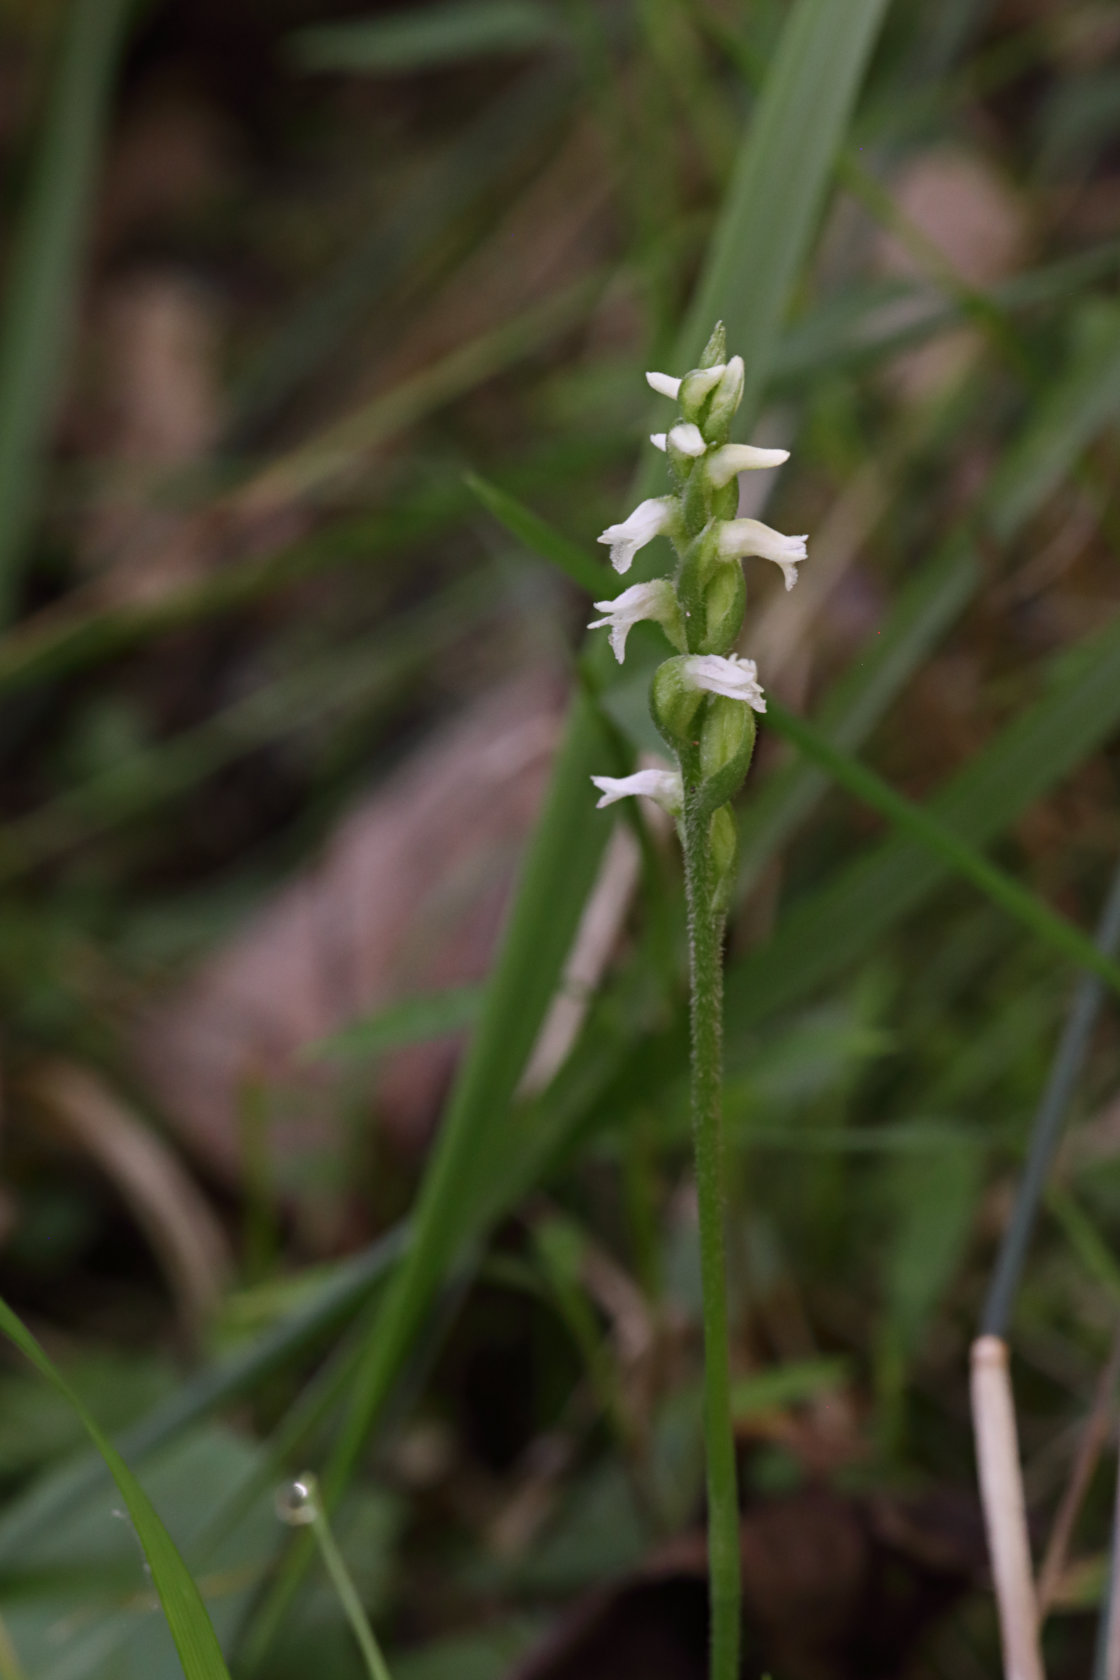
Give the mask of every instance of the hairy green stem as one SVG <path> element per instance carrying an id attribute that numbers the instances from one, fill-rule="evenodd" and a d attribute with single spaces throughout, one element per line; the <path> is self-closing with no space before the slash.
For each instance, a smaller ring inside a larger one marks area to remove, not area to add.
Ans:
<path id="1" fill-rule="evenodd" d="M 713 910 L 714 869 L 710 843 L 711 816 L 688 801 L 684 822 L 684 847 L 690 942 L 691 1015 L 691 1104 L 698 1204 L 704 1331 L 704 1421 L 707 1473 L 711 1680 L 738 1680 L 740 1625 L 739 1525 L 735 1452 L 730 1403 L 729 1341 L 724 1228 L 724 1184 L 721 1103 L 722 1071 L 722 916 Z"/>

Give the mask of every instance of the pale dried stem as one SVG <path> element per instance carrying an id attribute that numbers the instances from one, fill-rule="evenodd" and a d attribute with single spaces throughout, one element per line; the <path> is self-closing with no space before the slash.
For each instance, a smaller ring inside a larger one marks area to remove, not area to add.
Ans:
<path id="1" fill-rule="evenodd" d="M 1006 1343 L 1000 1338 L 986 1334 L 973 1342 L 971 1356 L 971 1396 L 980 1486 L 1000 1625 L 1005 1680 L 1044 1680 L 1023 1487 Z"/>

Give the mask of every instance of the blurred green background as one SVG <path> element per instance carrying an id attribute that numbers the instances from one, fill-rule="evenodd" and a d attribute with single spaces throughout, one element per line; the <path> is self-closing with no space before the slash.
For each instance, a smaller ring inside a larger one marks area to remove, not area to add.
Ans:
<path id="1" fill-rule="evenodd" d="M 751 562 L 746 650 L 770 693 L 840 751 L 832 776 L 765 725 L 741 812 L 743 879 L 728 943 L 726 1104 L 748 1668 L 752 1680 L 967 1680 L 999 1671 L 968 1424 L 967 1354 L 1077 971 L 1042 912 L 1093 928 L 1120 852 L 1120 451 L 1120 10 L 1087 0 L 438 0 L 397 10 L 358 0 L 0 0 L 0 144 L 4 165 L 0 347 L 0 1080 L 0 1289 L 130 1460 L 198 1580 L 235 1678 L 349 1680 L 364 1671 L 333 1589 L 274 1514 L 274 1489 L 313 1466 L 336 1498 L 335 1532 L 398 1680 L 689 1680 L 704 1664 L 698 1284 L 687 1125 L 683 907 L 673 839 L 638 811 L 595 813 L 589 771 L 619 774 L 656 745 L 644 704 L 659 633 L 640 626 L 622 672 L 584 628 L 594 590 L 614 588 L 596 533 L 664 483 L 645 368 L 684 372 L 719 315 L 748 368 L 741 438 L 792 450 L 788 466 L 744 485 L 742 509 L 810 539 L 798 590 Z M 1080 1462 L 1085 1491 L 1069 1545 L 1051 1555 L 1050 1677 L 1086 1674 L 1107 1552 L 1113 1464 L 1085 1443 L 1114 1429 L 1111 1366 L 1120 1320 L 1120 1039 L 1108 1005 L 1082 1069 L 1011 1331 L 1027 1496 L 1040 1560 Z M 135 1542 L 71 1408 L 10 1352 L 0 1369 L 0 1677 L 5 1680 L 158 1680 L 181 1673 Z M 1027 895 L 1009 915 L 936 848 L 842 785 L 855 757 L 999 866 Z"/>

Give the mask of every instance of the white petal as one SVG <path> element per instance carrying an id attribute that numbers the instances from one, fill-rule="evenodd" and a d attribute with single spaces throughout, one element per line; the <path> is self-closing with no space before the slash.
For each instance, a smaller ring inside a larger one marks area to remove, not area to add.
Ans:
<path id="1" fill-rule="evenodd" d="M 624 522 L 606 528 L 596 540 L 610 546 L 612 564 L 618 572 L 623 573 L 629 569 L 635 553 L 666 528 L 671 517 L 674 504 L 672 498 L 651 498 L 642 502 Z"/>
<path id="2" fill-rule="evenodd" d="M 787 592 L 797 580 L 797 564 L 807 557 L 807 535 L 787 536 L 758 521 L 750 519 L 737 519 L 726 522 L 719 529 L 719 549 L 721 557 L 728 560 L 752 556 L 765 558 L 779 565 L 783 572 Z"/>
<path id="3" fill-rule="evenodd" d="M 608 627 L 612 650 L 620 664 L 624 661 L 626 641 L 630 628 L 639 621 L 654 620 L 663 623 L 676 608 L 676 599 L 671 586 L 665 578 L 632 585 L 613 599 L 593 603 L 597 609 L 607 616 L 589 623 L 588 629 Z"/>
<path id="4" fill-rule="evenodd" d="M 629 796 L 640 796 L 652 799 L 672 815 L 678 815 L 683 805 L 683 793 L 680 775 L 675 772 L 657 769 L 645 769 L 624 778 L 596 776 L 590 778 L 601 794 L 596 807 L 601 809 Z"/>
<path id="5" fill-rule="evenodd" d="M 648 384 L 656 392 L 675 400 L 678 395 L 681 383 L 681 379 L 659 372 L 647 372 L 645 376 Z"/>
<path id="6" fill-rule="evenodd" d="M 662 433 L 650 434 L 650 441 L 656 449 L 664 453 L 667 448 L 667 434 L 663 432 Z"/>
<path id="7" fill-rule="evenodd" d="M 754 661 L 733 654 L 725 658 L 718 655 L 695 655 L 685 661 L 684 668 L 687 678 L 693 687 L 707 692 L 743 701 L 761 714 L 767 710 L 762 690 L 757 680 L 757 668 Z"/>
<path id="8" fill-rule="evenodd" d="M 706 464 L 708 480 L 716 488 L 723 487 L 741 471 L 772 468 L 783 464 L 789 457 L 789 451 L 778 449 L 767 449 L 741 444 L 727 444 L 712 452 Z"/>
<path id="9" fill-rule="evenodd" d="M 685 422 L 674 426 L 668 434 L 668 442 L 681 453 L 694 458 L 704 454 L 707 446 L 702 434 L 696 424 Z"/>

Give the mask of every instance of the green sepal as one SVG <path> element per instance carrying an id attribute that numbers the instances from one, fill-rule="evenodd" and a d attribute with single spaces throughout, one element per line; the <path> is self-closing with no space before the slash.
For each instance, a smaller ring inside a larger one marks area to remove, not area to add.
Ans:
<path id="1" fill-rule="evenodd" d="M 704 590 L 702 610 L 703 634 L 695 650 L 701 653 L 726 655 L 734 646 L 742 629 L 746 605 L 746 588 L 743 568 L 738 561 L 720 561 L 715 568 Z"/>
<path id="2" fill-rule="evenodd" d="M 705 694 L 686 680 L 684 673 L 685 656 L 665 660 L 654 673 L 650 694 L 650 710 L 654 723 L 665 740 L 675 751 L 693 759 L 701 741 L 696 727 L 698 714 L 705 698 Z"/>
<path id="3" fill-rule="evenodd" d="M 706 595 L 717 570 L 724 564 L 719 558 L 718 529 L 710 520 L 685 549 L 676 581 L 677 594 L 684 616 L 684 625 L 688 647 L 691 652 L 702 652 L 707 624 Z"/>
<path id="4" fill-rule="evenodd" d="M 706 369 L 726 362 L 727 356 L 726 328 L 721 320 L 716 323 L 698 362 L 699 368 Z"/>
<path id="5" fill-rule="evenodd" d="M 712 810 L 725 803 L 739 790 L 748 772 L 756 738 L 755 712 L 744 701 L 709 694 L 700 723 L 698 765 L 700 779 L 696 794 L 702 808 Z"/>

